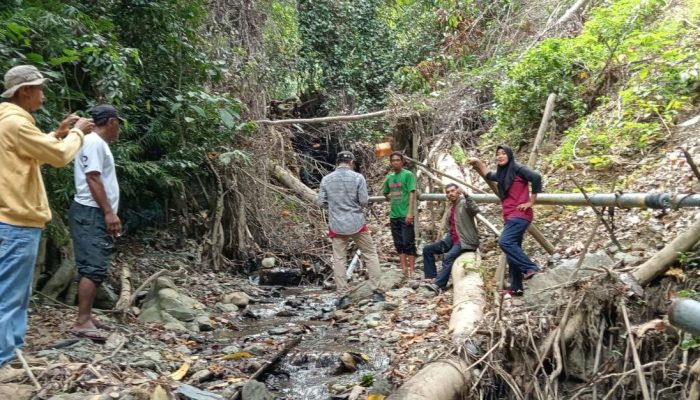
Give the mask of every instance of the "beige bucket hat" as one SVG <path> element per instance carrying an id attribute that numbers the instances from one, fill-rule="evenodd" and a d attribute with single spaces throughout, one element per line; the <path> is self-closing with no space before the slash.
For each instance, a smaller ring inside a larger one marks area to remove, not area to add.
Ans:
<path id="1" fill-rule="evenodd" d="M 4 76 L 4 87 L 5 91 L 0 95 L 4 98 L 11 98 L 18 89 L 24 86 L 32 86 L 44 84 L 50 80 L 44 77 L 36 67 L 29 65 L 19 65 L 21 66 L 16 66 L 7 71 Z"/>

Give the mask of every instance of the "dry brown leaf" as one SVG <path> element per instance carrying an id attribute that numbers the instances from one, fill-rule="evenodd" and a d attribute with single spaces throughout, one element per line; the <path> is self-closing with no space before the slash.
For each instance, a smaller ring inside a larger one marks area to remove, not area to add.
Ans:
<path id="1" fill-rule="evenodd" d="M 156 386 L 152 394 L 151 395 L 150 400 L 169 400 L 166 391 L 159 385 L 160 386 Z"/>
<path id="2" fill-rule="evenodd" d="M 235 360 L 243 358 L 249 358 L 253 356 L 251 353 L 244 351 L 240 351 L 238 352 L 237 352 L 225 355 L 221 358 L 224 360 Z"/>
<path id="3" fill-rule="evenodd" d="M 189 363 L 186 362 L 182 364 L 182 365 L 179 369 L 170 375 L 169 374 L 169 378 L 174 380 L 177 381 L 181 380 L 187 373 L 188 372 L 190 367 Z"/>
<path id="4" fill-rule="evenodd" d="M 686 276 L 682 269 L 678 268 L 671 268 L 665 272 L 663 276 L 668 276 L 677 278 L 678 280 L 683 281 L 685 280 Z"/>

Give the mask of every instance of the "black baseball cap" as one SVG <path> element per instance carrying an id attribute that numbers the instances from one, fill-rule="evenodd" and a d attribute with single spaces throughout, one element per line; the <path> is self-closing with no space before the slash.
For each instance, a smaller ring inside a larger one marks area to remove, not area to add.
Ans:
<path id="1" fill-rule="evenodd" d="M 343 162 L 354 161 L 355 159 L 354 155 L 351 152 L 347 151 L 342 151 L 337 154 L 337 162 Z"/>
<path id="2" fill-rule="evenodd" d="M 102 125 L 107 122 L 111 118 L 116 118 L 123 122 L 125 121 L 123 117 L 120 116 L 117 110 L 114 106 L 107 104 L 104 104 L 93 107 L 90 112 L 91 117 L 97 125 Z"/>

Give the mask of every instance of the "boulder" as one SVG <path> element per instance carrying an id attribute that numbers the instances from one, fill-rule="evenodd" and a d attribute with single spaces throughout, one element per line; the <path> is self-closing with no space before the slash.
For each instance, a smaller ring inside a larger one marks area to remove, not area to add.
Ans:
<path id="1" fill-rule="evenodd" d="M 261 285 L 298 286 L 302 280 L 302 271 L 298 268 L 275 267 L 273 268 L 261 270 L 259 276 Z"/>
<path id="2" fill-rule="evenodd" d="M 221 302 L 225 304 L 233 304 L 241 308 L 247 306 L 250 302 L 251 298 L 246 293 L 239 291 L 230 293 L 223 296 Z"/>
<path id="3" fill-rule="evenodd" d="M 550 301 L 553 297 L 559 293 L 559 290 L 550 288 L 564 283 L 568 281 L 575 270 L 578 262 L 578 258 L 562 260 L 557 266 L 535 275 L 531 280 L 525 282 L 525 288 L 524 301 L 529 304 L 540 304 Z M 603 250 L 596 253 L 587 254 L 576 276 L 578 278 L 588 276 L 596 272 L 583 268 L 606 267 L 611 267 L 615 262 Z"/>
<path id="4" fill-rule="evenodd" d="M 238 311 L 238 306 L 232 304 L 216 303 L 214 307 L 216 311 L 224 313 L 237 313 Z"/>
<path id="5" fill-rule="evenodd" d="M 189 385 L 180 385 L 178 388 L 176 393 L 179 399 L 190 400 L 226 400 L 221 395 L 205 391 Z"/>
<path id="6" fill-rule="evenodd" d="M 270 269 L 275 267 L 277 262 L 276 258 L 274 257 L 267 257 L 262 260 L 261 265 L 263 269 Z"/>
<path id="7" fill-rule="evenodd" d="M 114 308 L 118 300 L 118 295 L 114 291 L 110 284 L 105 282 L 99 286 L 97 290 L 96 295 L 93 306 L 95 308 L 101 309 L 110 310 Z"/>
<path id="8" fill-rule="evenodd" d="M 275 396 L 269 392 L 264 384 L 255 380 L 251 380 L 243 386 L 242 393 L 242 400 L 274 400 Z"/>
<path id="9" fill-rule="evenodd" d="M 387 291 L 400 286 L 404 278 L 402 272 L 392 268 L 381 268 L 381 279 L 380 281 L 381 289 Z M 372 290 L 368 281 L 362 281 L 353 286 L 348 296 L 355 302 L 368 298 L 372 295 Z"/>
<path id="10" fill-rule="evenodd" d="M 145 302 L 139 317 L 139 321 L 143 323 L 154 322 L 164 323 L 164 327 L 169 330 L 182 331 L 199 331 L 202 326 L 206 329 L 214 329 L 209 320 L 209 314 L 204 311 L 205 306 L 196 300 L 178 291 L 173 282 L 167 278 L 162 277 L 157 279 L 155 284 Z"/>

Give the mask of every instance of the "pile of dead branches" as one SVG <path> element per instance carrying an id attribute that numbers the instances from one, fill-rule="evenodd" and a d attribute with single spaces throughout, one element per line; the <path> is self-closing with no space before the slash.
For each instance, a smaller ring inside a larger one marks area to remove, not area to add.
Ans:
<path id="1" fill-rule="evenodd" d="M 608 399 L 639 398 L 673 399 L 687 398 L 691 376 L 688 366 L 688 351 L 680 348 L 684 334 L 657 317 L 660 311 L 651 305 L 659 304 L 649 297 L 661 294 L 656 291 L 643 297 L 632 295 L 628 286 L 621 282 L 617 273 L 610 274 L 606 272 L 559 287 L 560 293 L 553 295 L 547 303 L 526 306 L 522 301 L 497 299 L 495 307 L 483 320 L 476 337 L 482 337 L 478 347 L 486 349 L 486 353 L 465 352 L 474 364 L 472 371 L 476 376 L 471 391 L 474 398 L 497 399 L 560 399 L 597 398 Z M 470 350 L 469 344 L 463 349 Z"/>

